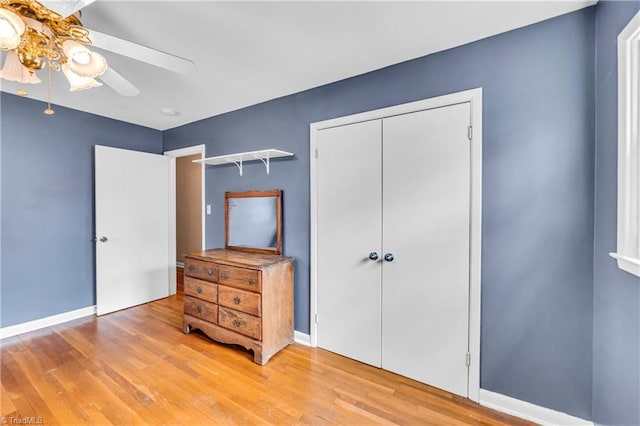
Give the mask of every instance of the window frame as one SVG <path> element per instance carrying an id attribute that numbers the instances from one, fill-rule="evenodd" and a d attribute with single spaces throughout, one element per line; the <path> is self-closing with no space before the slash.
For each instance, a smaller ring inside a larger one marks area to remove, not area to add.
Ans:
<path id="1" fill-rule="evenodd" d="M 618 176 L 617 251 L 611 255 L 617 262 L 619 268 L 640 277 L 640 93 L 640 12 L 638 12 L 618 36 Z"/>

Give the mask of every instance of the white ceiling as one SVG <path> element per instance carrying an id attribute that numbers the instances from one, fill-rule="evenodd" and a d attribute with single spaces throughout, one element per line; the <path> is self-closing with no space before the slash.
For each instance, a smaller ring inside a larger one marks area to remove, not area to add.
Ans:
<path id="1" fill-rule="evenodd" d="M 102 52 L 111 67 L 139 88 L 141 92 L 137 97 L 122 97 L 106 86 L 82 92 L 69 92 L 67 83 L 61 73 L 52 73 L 52 103 L 160 130 L 167 129 L 360 74 L 463 44 L 595 4 L 592 0 L 569 1 L 559 0 L 535 1 L 450 1 L 303 2 L 179 1 L 97 1 L 82 10 L 82 21 L 86 27 L 189 59 L 196 63 L 197 71 L 190 75 L 178 74 L 108 52 Z M 29 97 L 46 101 L 46 85 L 29 85 Z M 15 94 L 18 85 L 2 80 L 1 90 Z M 167 116 L 160 111 L 164 108 L 180 111 L 177 116 Z M 46 72 L 40 71 L 40 77 L 46 82 Z"/>

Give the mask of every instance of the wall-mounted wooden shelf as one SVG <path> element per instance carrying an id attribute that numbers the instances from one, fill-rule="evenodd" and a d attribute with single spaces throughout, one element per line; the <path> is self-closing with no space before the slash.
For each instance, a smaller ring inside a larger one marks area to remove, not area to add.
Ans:
<path id="1" fill-rule="evenodd" d="M 238 167 L 241 177 L 243 174 L 243 163 L 249 161 L 262 161 L 265 166 L 267 175 L 270 173 L 270 159 L 284 157 L 293 156 L 293 153 L 275 149 L 264 149 L 266 150 L 261 150 L 224 155 L 197 160 L 193 160 L 194 163 L 200 163 L 210 165 L 220 165 L 232 163 Z"/>

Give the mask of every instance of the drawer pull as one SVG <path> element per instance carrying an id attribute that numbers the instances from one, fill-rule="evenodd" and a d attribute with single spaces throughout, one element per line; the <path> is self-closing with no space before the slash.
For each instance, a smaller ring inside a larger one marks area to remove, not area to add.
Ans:
<path id="1" fill-rule="evenodd" d="M 240 319 L 236 318 L 234 318 L 232 322 L 235 327 L 240 327 L 242 325 L 242 321 Z"/>
<path id="2" fill-rule="evenodd" d="M 213 275 L 213 269 L 209 268 L 207 270 L 208 275 Z"/>
<path id="3" fill-rule="evenodd" d="M 224 272 L 221 274 L 221 278 L 226 279 L 230 278 L 229 277 L 228 273 L 226 272 Z"/>
<path id="4" fill-rule="evenodd" d="M 197 289 L 197 293 L 201 294 L 203 291 L 202 287 L 200 286 L 198 286 Z"/>
<path id="5" fill-rule="evenodd" d="M 203 310 L 202 306 L 201 305 L 197 305 L 196 308 L 197 313 L 201 314 Z"/>
<path id="6" fill-rule="evenodd" d="M 193 265 L 189 265 L 188 267 L 188 271 L 191 272 L 195 271 L 196 267 Z"/>
<path id="7" fill-rule="evenodd" d="M 256 280 L 252 278 L 248 278 L 248 282 L 250 285 L 254 285 L 256 282 Z"/>
<path id="8" fill-rule="evenodd" d="M 241 303 L 241 298 L 237 296 L 236 295 L 233 299 L 233 302 L 237 305 Z"/>

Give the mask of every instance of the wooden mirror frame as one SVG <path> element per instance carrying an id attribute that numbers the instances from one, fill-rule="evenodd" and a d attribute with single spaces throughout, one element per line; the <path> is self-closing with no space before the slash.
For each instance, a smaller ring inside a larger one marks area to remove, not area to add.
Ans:
<path id="1" fill-rule="evenodd" d="M 276 189 L 269 191 L 257 191 L 235 192 L 225 192 L 225 249 L 229 249 L 238 251 L 269 254 L 282 255 L 282 190 Z M 275 197 L 276 201 L 276 248 L 265 248 L 242 246 L 233 246 L 229 245 L 229 200 L 233 198 L 254 198 L 257 197 Z"/>

